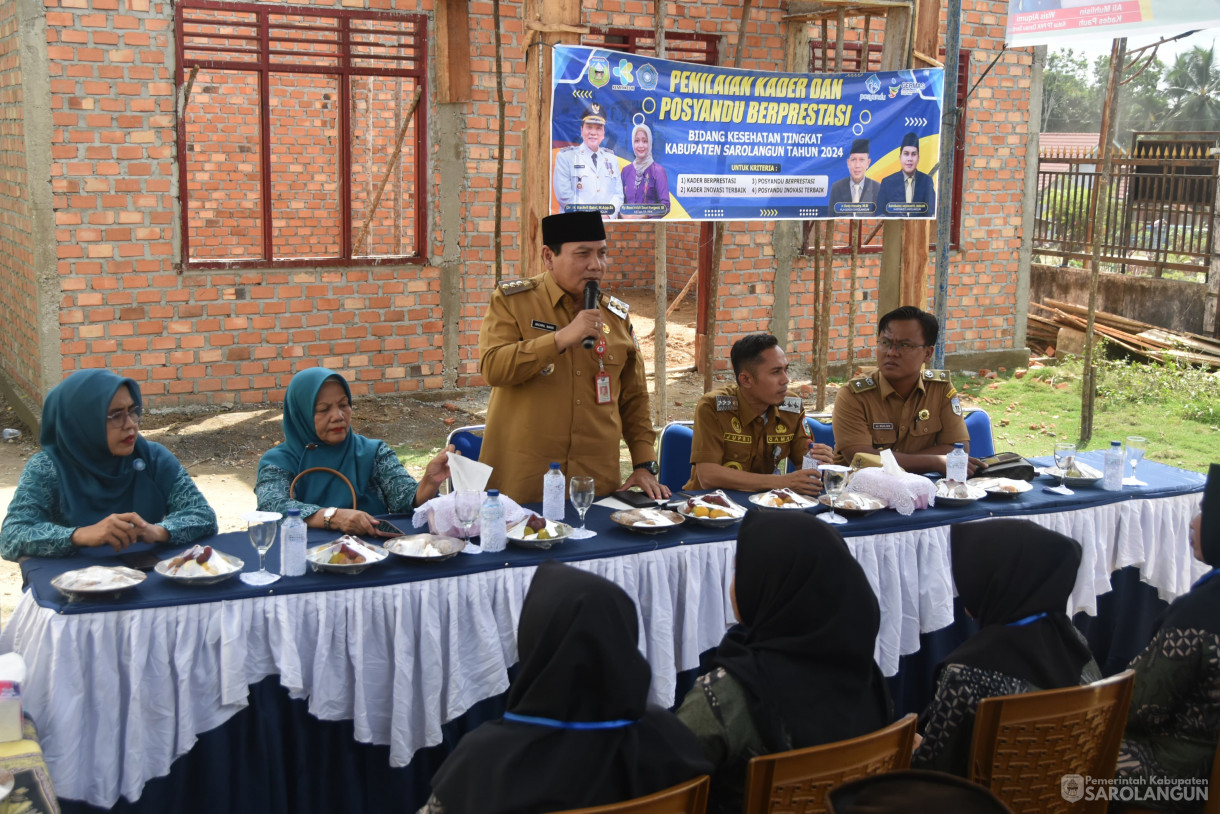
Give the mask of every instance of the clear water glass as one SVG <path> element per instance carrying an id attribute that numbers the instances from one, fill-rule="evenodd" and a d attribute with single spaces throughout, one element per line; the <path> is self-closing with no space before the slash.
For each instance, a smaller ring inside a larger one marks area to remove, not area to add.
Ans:
<path id="1" fill-rule="evenodd" d="M 1075 443 L 1057 442 L 1054 448 L 1054 460 L 1059 473 L 1060 482 L 1056 490 L 1063 494 L 1075 494 L 1065 484 L 1065 478 L 1068 471 L 1072 468 L 1077 450 Z"/>
<path id="2" fill-rule="evenodd" d="M 585 523 L 585 515 L 592 504 L 595 496 L 595 485 L 594 478 L 586 476 L 574 476 L 570 479 L 569 488 L 570 499 L 580 519 L 580 531 L 587 531 Z"/>
<path id="3" fill-rule="evenodd" d="M 842 493 L 846 485 L 848 475 L 850 471 L 849 467 L 840 465 L 821 465 L 819 469 L 823 487 L 830 501 L 830 512 L 817 515 L 824 521 L 831 524 L 842 524 L 847 522 L 846 518 L 836 513 L 835 508 L 835 501 Z"/>
<path id="4" fill-rule="evenodd" d="M 259 571 L 251 573 L 241 573 L 240 578 L 244 583 L 255 586 L 263 586 L 271 584 L 280 579 L 280 575 L 266 571 L 265 565 L 265 555 L 275 542 L 278 529 L 277 522 L 282 518 L 278 512 L 252 512 L 243 517 L 248 523 L 248 532 L 251 542 L 259 556 Z"/>
<path id="5" fill-rule="evenodd" d="M 454 493 L 454 506 L 455 516 L 464 529 L 464 538 L 468 545 L 470 539 L 472 526 L 478 518 L 484 494 L 480 491 L 468 490 L 459 490 Z"/>
<path id="6" fill-rule="evenodd" d="M 1128 485 L 1141 486 L 1147 485 L 1136 477 L 1137 465 L 1144 456 L 1146 450 L 1147 440 L 1144 436 L 1133 435 L 1125 437 L 1126 459 L 1130 462 L 1131 470 L 1131 476 L 1123 482 Z"/>

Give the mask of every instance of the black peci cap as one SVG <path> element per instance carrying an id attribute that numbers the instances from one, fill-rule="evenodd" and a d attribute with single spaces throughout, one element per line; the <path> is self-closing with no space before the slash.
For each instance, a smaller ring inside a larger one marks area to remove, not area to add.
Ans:
<path id="1" fill-rule="evenodd" d="M 601 214 L 595 211 L 582 212 L 569 212 L 547 216 L 542 219 L 542 243 L 547 246 L 555 246 L 570 242 L 600 241 L 607 239 Z"/>

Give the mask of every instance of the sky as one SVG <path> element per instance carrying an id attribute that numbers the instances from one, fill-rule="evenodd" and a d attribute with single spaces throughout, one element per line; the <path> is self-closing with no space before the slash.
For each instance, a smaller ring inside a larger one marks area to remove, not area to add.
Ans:
<path id="1" fill-rule="evenodd" d="M 1201 30 L 1197 33 L 1183 39 L 1161 45 L 1157 52 L 1157 57 L 1167 66 L 1172 65 L 1178 53 L 1189 50 L 1194 47 L 1210 48 L 1216 42 L 1220 42 L 1220 28 Z M 1087 39 L 1056 50 L 1068 50 L 1068 46 L 1078 55 L 1084 53 L 1091 65 L 1097 56 L 1110 55 L 1113 40 L 1099 37 L 1095 39 Z M 1170 34 L 1128 38 L 1127 47 L 1129 51 L 1155 42 Z"/>

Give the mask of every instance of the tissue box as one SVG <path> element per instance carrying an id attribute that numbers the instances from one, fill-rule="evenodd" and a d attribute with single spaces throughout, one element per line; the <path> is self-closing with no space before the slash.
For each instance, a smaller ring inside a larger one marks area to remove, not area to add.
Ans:
<path id="1" fill-rule="evenodd" d="M 23 738 L 22 722 L 23 718 L 20 687 L 20 683 L 15 681 L 0 681 L 0 742 L 16 741 Z"/>

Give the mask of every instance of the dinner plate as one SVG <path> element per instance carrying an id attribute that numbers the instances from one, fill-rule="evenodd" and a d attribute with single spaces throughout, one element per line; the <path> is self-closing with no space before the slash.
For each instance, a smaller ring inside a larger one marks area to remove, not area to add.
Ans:
<path id="1" fill-rule="evenodd" d="M 610 519 L 618 525 L 630 531 L 645 534 L 658 534 L 679 526 L 685 521 L 683 515 L 675 511 L 663 509 L 634 509 L 614 512 L 610 515 Z M 671 522 L 665 523 L 666 519 Z"/>
<path id="2" fill-rule="evenodd" d="M 465 548 L 467 542 L 457 538 L 428 534 L 416 534 L 397 537 L 387 540 L 384 544 L 385 550 L 396 556 L 420 562 L 440 562 L 453 558 Z"/>
<path id="3" fill-rule="evenodd" d="M 555 531 L 554 535 L 547 539 L 539 540 L 535 534 L 527 537 L 520 534 L 521 523 L 508 530 L 507 536 L 508 541 L 520 547 L 533 549 L 546 550 L 558 544 L 562 543 L 571 536 L 573 530 L 571 526 L 565 523 L 553 521 L 548 521 L 548 530 L 553 527 Z"/>
<path id="4" fill-rule="evenodd" d="M 1091 486 L 1102 480 L 1103 474 L 1086 465 L 1078 465 L 1077 470 L 1081 472 L 1082 476 L 1074 476 L 1068 475 L 1063 478 L 1064 484 L 1070 487 Z M 1040 469 L 1039 473 L 1047 476 L 1055 480 L 1057 486 L 1061 471 L 1058 467 L 1051 466 Z"/>
<path id="5" fill-rule="evenodd" d="M 967 483 L 985 490 L 988 496 L 1013 499 L 1024 493 L 1032 490 L 1031 484 L 1022 480 L 994 477 L 970 478 Z"/>
<path id="6" fill-rule="evenodd" d="M 782 510 L 804 510 L 815 507 L 818 505 L 815 501 L 800 495 L 793 495 L 796 502 L 777 506 L 762 501 L 773 492 L 769 491 L 767 492 L 752 494 L 749 497 L 750 502 L 763 508 Z"/>
<path id="7" fill-rule="evenodd" d="M 859 493 L 844 492 L 834 500 L 834 511 L 841 515 L 860 517 L 870 515 L 879 510 L 887 508 L 887 503 L 871 496 Z M 823 494 L 818 499 L 821 504 L 828 507 L 831 505 L 829 496 Z"/>
<path id="8" fill-rule="evenodd" d="M 674 508 L 673 511 L 680 515 L 684 520 L 700 526 L 713 527 L 727 527 L 732 525 L 741 521 L 745 514 L 745 511 L 725 517 L 701 517 L 690 513 L 689 505 L 683 503 Z"/>
<path id="9" fill-rule="evenodd" d="M 168 572 L 174 558 L 161 560 L 154 566 L 154 570 L 163 577 L 179 584 L 200 586 L 216 584 L 231 578 L 241 572 L 244 565 L 243 560 L 213 548 L 211 557 L 220 559 L 229 565 L 231 569 L 219 574 L 182 575 Z"/>
<path id="10" fill-rule="evenodd" d="M 942 507 L 959 507 L 969 505 L 987 496 L 986 490 L 980 487 L 967 483 L 965 485 L 970 493 L 968 496 L 955 496 L 943 495 L 938 492 L 935 496 L 935 505 Z M 941 483 L 946 482 L 942 480 Z"/>
<path id="11" fill-rule="evenodd" d="M 146 580 L 146 573 L 123 566 L 90 566 L 85 568 L 64 572 L 51 580 L 51 584 L 71 601 L 90 599 L 91 600 L 115 598 Z"/>
<path id="12" fill-rule="evenodd" d="M 364 563 L 341 564 L 333 564 L 326 561 L 332 552 L 326 552 L 343 538 L 312 547 L 306 550 L 306 559 L 312 570 L 352 575 L 356 575 L 386 559 L 388 555 L 386 549 L 379 545 L 358 541 L 364 547 L 372 551 L 374 558 L 366 559 Z"/>

